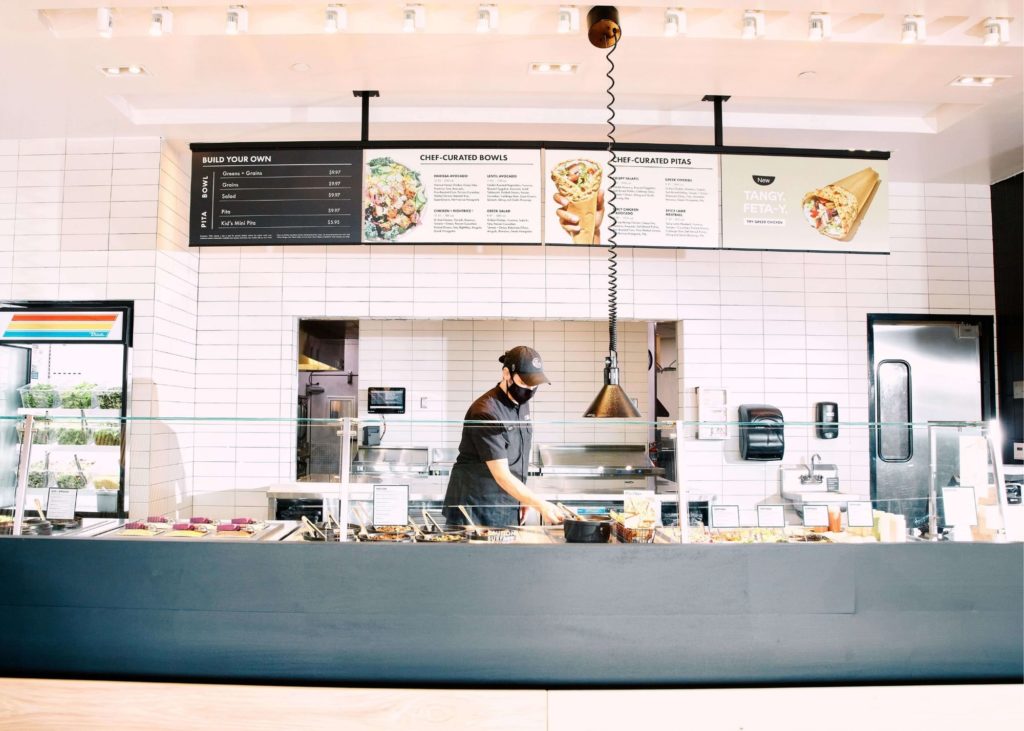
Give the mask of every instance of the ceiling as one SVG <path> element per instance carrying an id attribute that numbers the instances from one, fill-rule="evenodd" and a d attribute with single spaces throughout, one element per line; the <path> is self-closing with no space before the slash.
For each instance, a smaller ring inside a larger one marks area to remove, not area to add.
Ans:
<path id="1" fill-rule="evenodd" d="M 147 34 L 153 2 L 115 1 L 113 38 L 100 38 L 96 30 L 96 0 L 2 0 L 0 14 L 0 138 L 67 136 L 160 135 L 180 144 L 196 141 L 358 140 L 360 104 L 352 89 L 379 89 L 381 97 L 372 101 L 370 139 L 506 140 L 602 140 L 607 130 L 606 55 L 586 41 L 586 5 L 581 5 L 581 31 L 559 34 L 557 2 L 497 3 L 500 27 L 492 33 L 476 33 L 477 1 L 423 2 L 427 22 L 422 32 L 402 33 L 402 1 L 347 1 L 348 31 L 323 33 L 325 2 L 248 2 L 250 32 L 233 37 L 224 34 L 226 2 L 157 0 L 174 12 L 174 33 L 156 39 Z M 989 183 L 1024 170 L 1024 48 L 1019 0 L 699 0 L 687 10 L 687 34 L 667 38 L 663 32 L 666 4 L 620 2 L 623 37 L 614 53 L 617 139 L 632 142 L 709 144 L 713 142 L 711 106 L 700 99 L 706 94 L 729 94 L 724 116 L 725 144 L 741 145 L 891 150 L 893 180 Z M 982 45 L 983 23 L 987 16 L 1010 17 L 1010 42 L 994 48 Z M 920 13 L 927 21 L 927 42 L 907 46 L 898 42 L 904 13 Z M 740 39 L 743 12 L 748 6 L 766 11 L 766 35 L 754 42 Z M 834 30 L 831 39 L 816 43 L 807 40 L 808 12 L 829 10 Z M 991 88 L 955 88 L 948 83 L 961 74 L 1004 77 Z M 531 74 L 531 62 L 579 64 L 574 74 Z M 101 66 L 143 65 L 145 76 L 104 77 Z"/>

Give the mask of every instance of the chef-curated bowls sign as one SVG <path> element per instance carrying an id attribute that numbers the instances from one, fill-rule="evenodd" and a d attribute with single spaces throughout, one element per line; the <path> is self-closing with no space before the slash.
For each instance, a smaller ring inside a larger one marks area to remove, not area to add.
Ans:
<path id="1" fill-rule="evenodd" d="M 365 150 L 363 173 L 363 242 L 368 243 L 438 243 L 540 244 L 540 206 L 541 150 L 459 149 L 432 149 Z"/>
<path id="2" fill-rule="evenodd" d="M 875 159 L 784 157 L 763 156 L 722 156 L 722 195 L 723 247 L 730 248 L 869 253 L 888 253 L 887 161 Z"/>
<path id="3" fill-rule="evenodd" d="M 546 149 L 545 154 L 546 175 L 545 216 L 545 244 L 550 245 L 607 245 L 614 206 L 616 244 L 627 247 L 714 248 L 719 246 L 718 161 L 715 155 L 685 153 L 619 151 L 612 167 L 610 153 L 599 151 Z M 609 189 L 614 178 L 614 199 Z"/>

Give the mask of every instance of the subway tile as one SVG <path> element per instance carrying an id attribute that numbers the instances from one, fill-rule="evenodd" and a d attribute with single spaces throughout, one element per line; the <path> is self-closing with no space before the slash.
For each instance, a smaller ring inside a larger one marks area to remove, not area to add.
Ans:
<path id="1" fill-rule="evenodd" d="M 23 139 L 18 142 L 18 155 L 23 157 L 40 156 L 63 155 L 66 150 L 66 140 L 63 138 L 39 138 L 35 139 Z"/>

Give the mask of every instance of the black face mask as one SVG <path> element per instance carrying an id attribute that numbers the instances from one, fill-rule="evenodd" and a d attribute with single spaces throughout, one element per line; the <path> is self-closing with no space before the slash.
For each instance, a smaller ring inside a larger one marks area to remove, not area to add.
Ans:
<path id="1" fill-rule="evenodd" d="M 509 381 L 507 388 L 508 393 L 514 400 L 520 404 L 524 404 L 532 398 L 538 389 L 531 389 L 521 386 L 513 381 Z"/>

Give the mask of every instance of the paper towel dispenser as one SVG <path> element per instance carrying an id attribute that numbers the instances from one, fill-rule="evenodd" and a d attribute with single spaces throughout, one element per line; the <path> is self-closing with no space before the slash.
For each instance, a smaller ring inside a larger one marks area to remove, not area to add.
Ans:
<path id="1" fill-rule="evenodd" d="M 739 419 L 740 425 L 739 438 L 741 458 L 745 460 L 766 461 L 782 460 L 784 453 L 784 422 L 782 412 L 774 406 L 759 404 L 744 404 L 739 406 Z"/>

